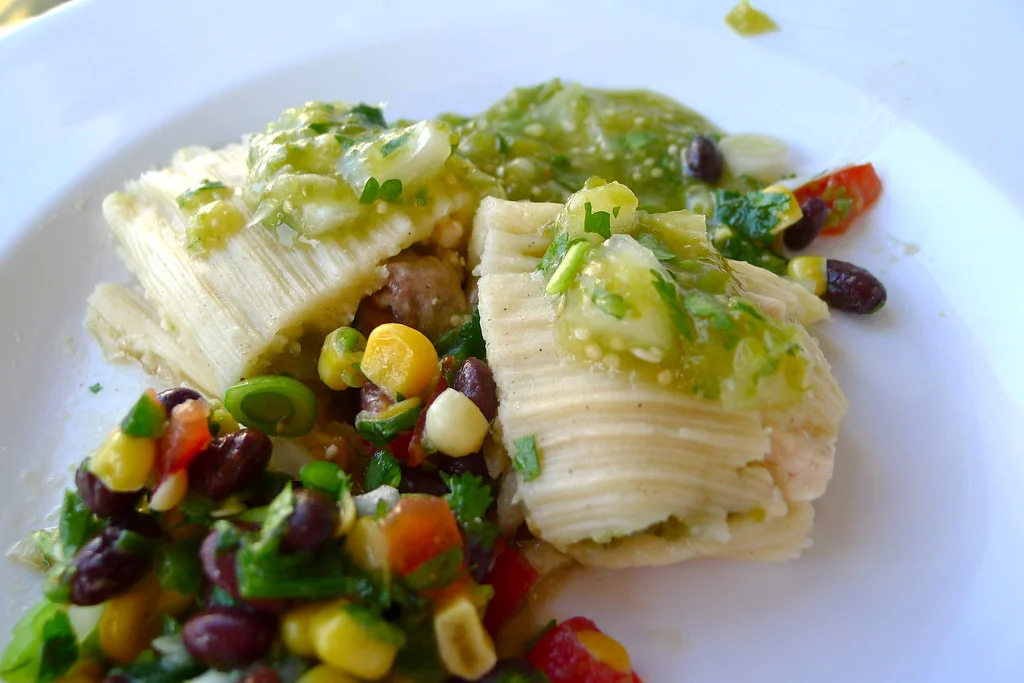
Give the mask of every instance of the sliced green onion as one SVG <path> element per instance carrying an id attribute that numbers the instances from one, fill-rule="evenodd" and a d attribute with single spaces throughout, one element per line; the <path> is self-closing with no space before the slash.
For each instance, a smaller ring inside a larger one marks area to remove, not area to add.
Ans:
<path id="1" fill-rule="evenodd" d="M 546 294 L 560 294 L 569 288 L 578 272 L 583 265 L 585 257 L 591 246 L 585 241 L 581 240 L 570 245 L 564 256 L 552 275 L 545 289 Z"/>
<path id="2" fill-rule="evenodd" d="M 226 392 L 224 400 L 225 408 L 239 423 L 259 430 L 269 435 L 295 437 L 308 433 L 315 423 L 318 410 L 317 398 L 303 382 L 285 376 L 267 375 L 246 380 L 232 387 Z"/>
<path id="3" fill-rule="evenodd" d="M 126 436 L 142 438 L 157 438 L 162 435 L 168 423 L 166 410 L 153 391 L 149 390 L 143 394 L 135 405 L 123 419 L 120 426 L 121 430 Z"/>
<path id="4" fill-rule="evenodd" d="M 362 437 L 375 446 L 382 447 L 391 442 L 400 432 L 413 429 L 423 408 L 422 402 L 419 398 L 415 397 L 397 403 L 378 413 L 363 411 L 357 414 L 355 421 L 356 430 Z"/>

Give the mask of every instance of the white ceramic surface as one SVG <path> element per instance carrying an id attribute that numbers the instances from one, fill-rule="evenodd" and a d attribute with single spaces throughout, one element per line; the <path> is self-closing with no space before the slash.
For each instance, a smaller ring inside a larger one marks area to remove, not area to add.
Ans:
<path id="1" fill-rule="evenodd" d="M 0 361 L 6 386 L 0 397 L 0 543 L 4 548 L 47 520 L 71 471 L 146 381 L 138 370 L 105 364 L 81 325 L 85 298 L 98 281 L 124 278 L 99 217 L 101 197 L 187 143 L 222 144 L 256 128 L 290 105 L 312 98 L 389 101 L 389 114 L 422 117 L 441 110 L 476 111 L 512 86 L 560 76 L 602 86 L 647 86 L 672 94 L 729 130 L 767 132 L 790 140 L 804 168 L 815 171 L 837 161 L 871 159 L 882 173 L 886 189 L 878 209 L 848 237 L 820 241 L 818 250 L 866 265 L 887 282 L 891 304 L 872 319 L 840 317 L 819 330 L 852 407 L 842 433 L 834 480 L 819 504 L 814 546 L 798 561 L 767 566 L 703 561 L 674 567 L 581 575 L 555 601 L 559 616 L 586 615 L 627 644 L 645 681 L 1018 681 L 1024 678 L 1024 507 L 1024 454 L 1018 433 L 1024 404 L 1024 366 L 1019 349 L 1018 255 L 1024 253 L 1024 184 L 1017 169 L 1021 140 L 1007 131 L 1024 104 L 1020 73 L 995 74 L 996 64 L 1021 63 L 1017 33 L 1024 25 L 1019 3 L 993 3 L 989 10 L 909 11 L 884 2 L 760 2 L 784 27 L 777 35 L 743 41 L 720 25 L 729 3 L 442 3 L 428 5 L 240 2 L 94 0 L 74 4 L 0 40 L 0 197 Z M 0 643 L 37 590 L 37 578 L 17 566 L 1 563 Z"/>

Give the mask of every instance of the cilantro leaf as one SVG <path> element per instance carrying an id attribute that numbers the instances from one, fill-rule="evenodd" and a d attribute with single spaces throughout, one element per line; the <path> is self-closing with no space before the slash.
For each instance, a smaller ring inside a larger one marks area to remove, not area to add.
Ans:
<path id="1" fill-rule="evenodd" d="M 632 150 L 639 150 L 645 147 L 654 141 L 656 137 L 653 133 L 642 131 L 631 131 L 624 136 L 623 140 L 626 146 Z"/>
<path id="2" fill-rule="evenodd" d="M 103 388 L 101 383 L 98 382 L 93 384 L 88 387 L 89 391 L 94 394 L 98 394 Z"/>
<path id="3" fill-rule="evenodd" d="M 365 476 L 365 491 L 371 491 L 385 485 L 398 488 L 402 477 L 400 464 L 393 454 L 386 450 L 380 450 L 373 455 L 366 469 Z"/>
<path id="4" fill-rule="evenodd" d="M 678 332 L 685 338 L 692 341 L 694 337 L 694 331 L 692 322 L 687 314 L 679 296 L 677 288 L 674 282 L 665 279 L 660 271 L 652 269 L 650 272 L 653 278 L 652 283 L 668 312 L 671 321 Z"/>
<path id="5" fill-rule="evenodd" d="M 715 189 L 714 193 L 715 201 L 715 219 L 731 228 L 736 232 L 762 247 L 770 247 L 775 241 L 774 231 L 780 222 L 782 214 L 787 211 L 792 200 L 789 195 L 782 193 L 768 193 L 757 191 L 742 193 L 730 190 Z"/>
<path id="6" fill-rule="evenodd" d="M 401 196 L 403 188 L 402 181 L 396 178 L 392 178 L 387 180 L 379 186 L 379 197 L 385 201 L 391 203 L 396 202 Z"/>
<path id="7" fill-rule="evenodd" d="M 77 639 L 66 612 L 59 611 L 45 623 L 42 635 L 41 661 L 36 683 L 48 683 L 63 676 L 78 661 L 79 651 Z"/>
<path id="8" fill-rule="evenodd" d="M 552 275 L 564 257 L 570 245 L 570 239 L 567 232 L 561 232 L 555 236 L 538 263 L 537 270 L 543 273 L 545 280 L 549 280 Z"/>
<path id="9" fill-rule="evenodd" d="M 538 453 L 536 447 L 535 437 L 531 435 L 522 437 L 514 440 L 515 453 L 512 459 L 512 463 L 513 469 L 523 475 L 523 480 L 527 482 L 532 481 L 540 475 L 541 470 Z"/>
<path id="10" fill-rule="evenodd" d="M 735 234 L 726 228 L 725 230 L 717 230 L 713 233 L 712 242 L 716 249 L 727 258 L 746 262 L 765 269 L 778 275 L 784 275 L 786 271 L 787 260 L 773 252 L 769 249 L 761 246 L 741 235 Z"/>
<path id="11" fill-rule="evenodd" d="M 350 112 L 356 114 L 360 114 L 370 123 L 382 127 L 387 127 L 387 123 L 380 108 L 371 106 L 363 103 L 361 103 L 351 108 Z"/>
<path id="12" fill-rule="evenodd" d="M 362 204 L 372 204 L 378 198 L 381 189 L 381 185 L 377 179 L 371 176 L 367 181 L 360 196 L 359 201 Z"/>
<path id="13" fill-rule="evenodd" d="M 399 135 L 388 140 L 381 145 L 381 154 L 382 158 L 386 158 L 396 151 L 405 144 L 407 143 L 411 136 L 411 132 L 405 131 Z"/>
<path id="14" fill-rule="evenodd" d="M 606 291 L 603 287 L 596 286 L 591 298 L 593 303 L 604 313 L 619 320 L 623 319 L 629 311 L 630 307 L 624 298 L 618 294 Z"/>
<path id="15" fill-rule="evenodd" d="M 85 505 L 80 496 L 75 492 L 67 489 L 60 515 L 59 526 L 61 545 L 64 558 L 69 559 L 73 557 L 79 548 L 99 532 L 103 525 Z"/>
<path id="16" fill-rule="evenodd" d="M 686 309 L 695 317 L 709 318 L 715 328 L 720 331 L 730 331 L 736 328 L 735 321 L 731 318 L 726 310 L 701 294 L 686 295 L 683 302 Z"/>
<path id="17" fill-rule="evenodd" d="M 202 537 L 187 539 L 175 542 L 163 542 L 157 548 L 155 554 L 155 565 L 157 577 L 162 588 L 174 590 L 183 594 L 194 594 L 198 593 L 203 575 L 203 571 L 199 557 L 199 547 Z"/>
<path id="18" fill-rule="evenodd" d="M 78 659 L 78 646 L 68 616 L 60 606 L 47 600 L 37 605 L 18 621 L 14 627 L 11 639 L 0 658 L 0 676 L 10 683 L 47 683 L 65 674 Z"/>
<path id="19" fill-rule="evenodd" d="M 445 497 L 458 523 L 473 544 L 490 549 L 500 532 L 499 526 L 485 517 L 494 500 L 491 486 L 483 483 L 483 479 L 467 472 L 452 476 L 445 474 L 440 475 L 450 491 Z"/>
<path id="20" fill-rule="evenodd" d="M 468 358 L 473 357 L 486 361 L 486 347 L 482 333 L 480 322 L 479 309 L 474 309 L 470 320 L 459 327 L 445 333 L 435 344 L 439 357 L 450 356 L 454 357 L 459 366 Z"/>
<path id="21" fill-rule="evenodd" d="M 421 563 L 411 572 L 405 576 L 405 584 L 416 591 L 435 590 L 443 588 L 449 585 L 458 578 L 462 570 L 463 556 L 463 550 L 461 546 L 455 546 L 444 552 Z"/>
<path id="22" fill-rule="evenodd" d="M 611 238 L 611 214 L 606 211 L 593 212 L 592 203 L 586 202 L 584 206 L 585 211 L 584 222 L 584 231 L 588 233 L 595 233 L 606 239 Z"/>
<path id="23" fill-rule="evenodd" d="M 300 480 L 307 489 L 316 490 L 325 493 L 335 500 L 340 500 L 346 492 L 351 490 L 351 478 L 337 464 L 327 461 L 313 461 L 303 465 L 300 471 Z"/>
<path id="24" fill-rule="evenodd" d="M 312 123 L 308 125 L 308 128 L 318 135 L 326 133 L 331 128 L 331 124 L 327 123 Z"/>
<path id="25" fill-rule="evenodd" d="M 656 258 L 660 261 L 674 261 L 678 256 L 670 249 L 666 243 L 654 234 L 646 232 L 641 232 L 636 237 L 637 242 L 651 251 Z"/>

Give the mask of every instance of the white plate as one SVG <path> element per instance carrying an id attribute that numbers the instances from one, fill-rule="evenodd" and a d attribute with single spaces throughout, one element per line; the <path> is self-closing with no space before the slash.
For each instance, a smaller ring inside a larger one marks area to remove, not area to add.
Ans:
<path id="1" fill-rule="evenodd" d="M 979 112 L 956 94 L 975 95 L 998 45 L 1008 45 L 1020 15 L 1006 3 L 986 19 L 927 10 L 925 40 L 891 35 L 883 18 L 891 3 L 764 2 L 784 31 L 759 40 L 739 40 L 720 25 L 728 4 L 708 2 L 666 18 L 668 3 L 614 5 L 437 3 L 409 9 L 402 4 L 336 9 L 326 3 L 167 2 L 75 4 L 0 41 L 0 130 L 6 131 L 0 176 L 5 220 L 0 239 L 0 356 L 6 382 L 0 419 L 0 544 L 5 547 L 45 521 L 71 471 L 146 381 L 136 369 L 105 364 L 81 325 L 85 298 L 98 281 L 124 278 L 98 214 L 102 196 L 188 143 L 220 144 L 259 127 L 285 107 L 313 98 L 390 101 L 391 115 L 426 116 L 441 110 L 476 111 L 512 87 L 557 75 L 603 86 L 649 86 L 675 96 L 729 129 L 772 133 L 790 140 L 808 171 L 838 160 L 873 160 L 883 176 L 886 189 L 878 209 L 848 237 L 820 242 L 820 250 L 864 264 L 885 279 L 891 304 L 873 318 L 840 317 L 819 330 L 852 407 L 843 428 L 834 480 L 819 504 L 814 546 L 798 561 L 764 566 L 708 561 L 658 569 L 588 573 L 570 585 L 555 603 L 559 616 L 588 615 L 628 646 L 645 681 L 1010 681 L 1024 677 L 1022 614 L 1024 452 L 1018 435 L 1024 391 L 1017 261 L 1024 252 L 1024 219 L 996 187 L 1021 193 L 1017 143 L 973 149 L 970 140 L 997 141 L 996 126 L 1019 114 L 1020 90 L 1012 87 Z M 4 635 L 36 593 L 38 578 L 5 562 L 0 572 L 9 599 L 0 622 Z M 988 37 L 966 55 L 956 48 L 960 28 L 981 22 Z M 934 73 L 951 62 L 949 91 L 930 91 Z"/>

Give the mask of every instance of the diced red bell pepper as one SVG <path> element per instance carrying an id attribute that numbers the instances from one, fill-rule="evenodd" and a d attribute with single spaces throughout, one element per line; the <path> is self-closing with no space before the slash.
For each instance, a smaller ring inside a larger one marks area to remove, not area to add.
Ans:
<path id="1" fill-rule="evenodd" d="M 425 460 L 427 453 L 423 441 L 427 411 L 431 405 L 449 386 L 447 378 L 454 368 L 454 358 L 447 356 L 441 360 L 441 370 L 437 382 L 417 420 L 406 449 L 406 461 L 409 466 L 415 467 L 420 465 Z M 403 459 L 398 454 L 392 451 L 396 458 Z"/>
<path id="2" fill-rule="evenodd" d="M 882 189 L 881 181 L 871 163 L 846 167 L 806 183 L 795 190 L 794 195 L 800 204 L 813 197 L 818 197 L 825 201 L 830 209 L 821 234 L 838 234 L 846 231 L 854 221 L 878 199 Z"/>
<path id="3" fill-rule="evenodd" d="M 553 683 L 642 683 L 638 675 L 632 671 L 628 656 L 622 646 L 600 631 L 592 621 L 581 617 L 576 617 L 566 621 L 543 634 L 527 657 L 531 664 L 545 673 Z"/>
<path id="4" fill-rule="evenodd" d="M 495 634 L 516 612 L 528 594 L 540 579 L 540 574 L 516 549 L 499 538 L 494 546 L 495 558 L 493 568 L 486 583 L 493 588 L 494 594 L 488 606 L 483 623 L 491 634 Z"/>
<path id="5" fill-rule="evenodd" d="M 209 405 L 202 399 L 192 399 L 175 406 L 171 412 L 169 422 L 158 442 L 158 448 L 161 477 L 168 475 L 188 467 L 195 457 L 207 447 L 212 439 L 208 423 Z"/>

